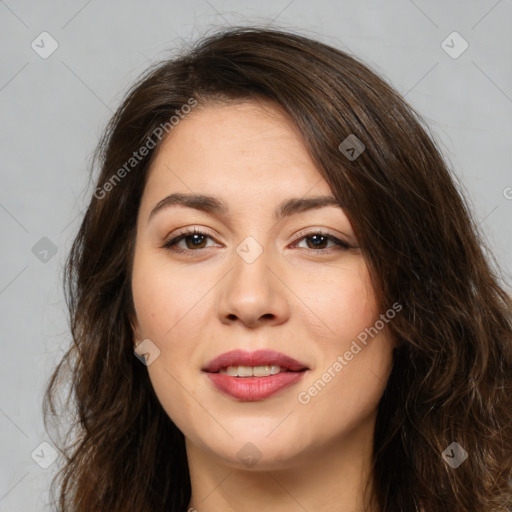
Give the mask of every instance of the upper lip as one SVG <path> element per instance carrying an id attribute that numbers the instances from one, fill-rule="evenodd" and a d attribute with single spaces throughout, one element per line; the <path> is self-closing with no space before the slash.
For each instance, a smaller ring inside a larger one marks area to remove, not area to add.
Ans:
<path id="1" fill-rule="evenodd" d="M 274 365 L 286 368 L 291 371 L 299 371 L 308 369 L 306 365 L 289 356 L 282 353 L 270 350 L 259 350 L 251 352 L 240 350 L 234 350 L 224 353 L 210 361 L 207 366 L 202 370 L 211 373 L 217 372 L 221 369 L 233 366 L 247 366 L 251 367 L 269 365 Z"/>

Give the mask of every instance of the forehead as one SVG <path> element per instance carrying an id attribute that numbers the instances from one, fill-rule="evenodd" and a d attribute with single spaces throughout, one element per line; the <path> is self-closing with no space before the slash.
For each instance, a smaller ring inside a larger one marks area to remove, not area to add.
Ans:
<path id="1" fill-rule="evenodd" d="M 265 191 L 269 194 L 275 191 L 292 189 L 295 194 L 305 194 L 314 186 L 316 192 L 329 192 L 330 188 L 321 175 L 307 150 L 301 134 L 288 115 L 276 105 L 268 101 L 252 101 L 223 104 L 216 103 L 197 107 L 177 124 L 160 146 L 151 167 L 146 190 L 150 195 L 172 187 L 189 192 L 207 192 L 228 197 L 232 194 L 241 194 L 244 190 L 255 194 Z"/>

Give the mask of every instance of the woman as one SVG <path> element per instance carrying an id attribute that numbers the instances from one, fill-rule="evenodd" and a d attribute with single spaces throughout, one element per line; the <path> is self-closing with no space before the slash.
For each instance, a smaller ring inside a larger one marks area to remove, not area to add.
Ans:
<path id="1" fill-rule="evenodd" d="M 393 89 L 361 62 L 341 51 L 295 34 L 255 28 L 236 28 L 206 38 L 182 56 L 154 66 L 133 87 L 111 121 L 97 151 L 101 171 L 67 264 L 67 294 L 74 343 L 49 382 L 45 403 L 47 414 L 56 413 L 56 397 L 66 364 L 70 370 L 72 410 L 77 412 L 60 481 L 59 508 L 66 511 L 302 510 L 343 511 L 511 511 L 512 443 L 512 301 L 486 260 L 474 221 L 436 146 L 415 113 Z"/>

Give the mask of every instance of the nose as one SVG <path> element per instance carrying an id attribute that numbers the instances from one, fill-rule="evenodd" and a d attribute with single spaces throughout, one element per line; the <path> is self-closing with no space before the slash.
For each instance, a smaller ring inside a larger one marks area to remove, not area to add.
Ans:
<path id="1" fill-rule="evenodd" d="M 278 325 L 286 322 L 290 314 L 290 306 L 287 300 L 287 287 L 282 276 L 280 276 L 276 265 L 272 265 L 271 254 L 264 250 L 255 261 L 249 262 L 245 261 L 238 253 L 234 252 L 231 271 L 221 282 L 220 297 L 217 303 L 217 313 L 221 322 L 225 324 L 232 324 L 239 323 L 249 328 L 254 328 L 265 325 Z"/>

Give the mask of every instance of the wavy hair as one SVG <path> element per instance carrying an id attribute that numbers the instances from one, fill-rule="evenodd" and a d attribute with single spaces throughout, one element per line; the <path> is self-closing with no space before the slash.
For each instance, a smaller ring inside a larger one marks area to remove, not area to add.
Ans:
<path id="1" fill-rule="evenodd" d="M 58 426 L 60 449 L 66 460 L 51 484 L 59 489 L 55 503 L 61 511 L 184 512 L 189 502 L 191 491 L 184 437 L 159 404 L 145 368 L 133 354 L 131 271 L 138 207 L 151 163 L 160 144 L 159 129 L 193 97 L 198 103 L 197 109 L 212 103 L 264 98 L 281 107 L 297 126 L 316 165 L 350 219 L 360 244 L 381 310 L 398 301 L 404 309 L 388 326 L 397 343 L 391 375 L 379 404 L 374 436 L 371 505 L 381 512 L 499 512 L 512 511 L 512 303 L 459 186 L 424 121 L 386 81 L 354 56 L 318 41 L 287 31 L 248 27 L 221 30 L 197 42 L 177 56 L 155 64 L 131 87 L 105 130 L 95 154 L 91 171 L 100 168 L 88 207 L 66 262 L 64 285 L 73 342 L 49 380 L 44 399 L 45 426 Z M 468 459 L 454 470 L 441 454 L 455 441 L 468 453 Z M 352 133 L 366 146 L 357 159 L 350 159 L 338 147 Z M 151 140 L 153 147 L 130 168 L 125 167 L 136 151 Z M 63 402 L 58 401 L 65 381 L 70 386 Z"/>

